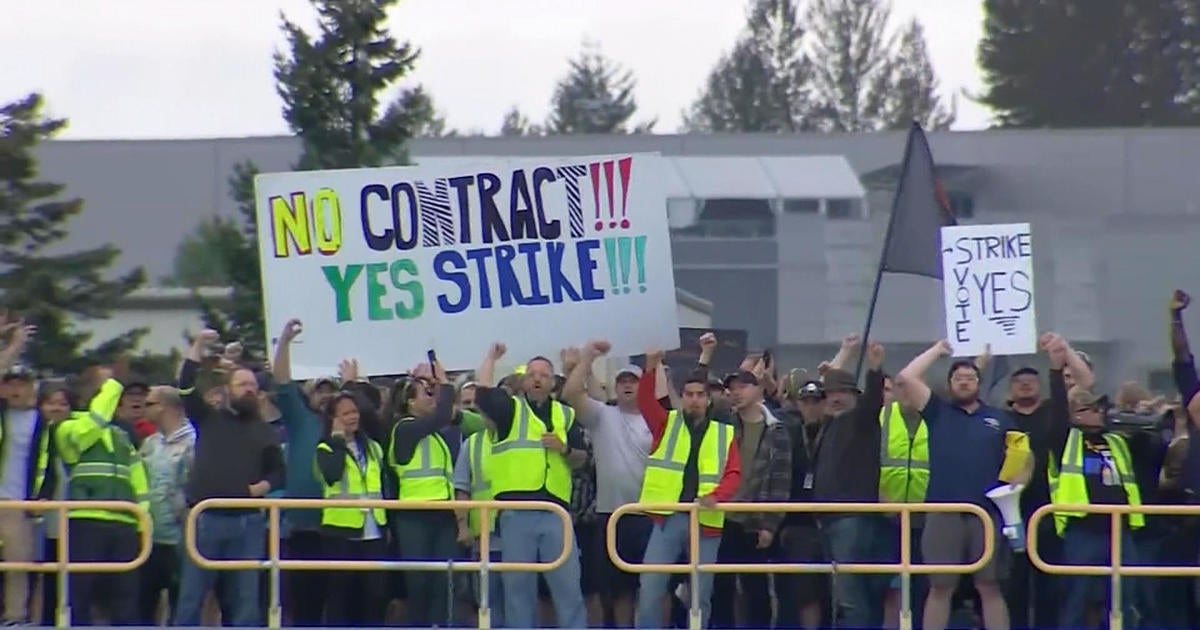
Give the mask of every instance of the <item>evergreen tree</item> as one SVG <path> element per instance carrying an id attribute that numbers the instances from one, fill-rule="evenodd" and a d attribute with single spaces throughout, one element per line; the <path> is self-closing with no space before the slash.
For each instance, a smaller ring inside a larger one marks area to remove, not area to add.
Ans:
<path id="1" fill-rule="evenodd" d="M 570 60 L 568 73 L 557 83 L 551 103 L 551 113 L 545 127 L 549 134 L 597 134 L 648 133 L 655 124 L 653 120 L 638 124 L 631 129 L 628 124 L 638 108 L 633 94 L 636 84 L 631 71 L 622 68 L 615 62 L 604 56 L 595 44 L 586 43 L 578 58 Z"/>
<path id="2" fill-rule="evenodd" d="M 922 25 L 914 18 L 909 23 L 900 36 L 899 45 L 889 71 L 891 88 L 887 93 L 883 121 L 887 128 L 906 131 L 915 119 L 925 130 L 937 130 L 948 129 L 955 119 L 953 103 L 950 108 L 944 106 L 938 93 L 939 85 L 928 54 Z"/>
<path id="3" fill-rule="evenodd" d="M 1179 126 L 1200 124 L 1200 3 L 1195 0 L 1061 0 L 1053 3 L 1028 0 L 986 0 L 984 34 L 979 46 L 979 62 L 983 70 L 985 90 L 978 100 L 995 111 L 994 122 L 1001 127 Z"/>
<path id="4" fill-rule="evenodd" d="M 230 274 L 226 264 L 229 257 L 228 250 L 242 239 L 242 227 L 235 222 L 219 216 L 215 216 L 201 222 L 192 232 L 185 236 L 177 247 L 171 274 L 163 279 L 161 283 L 165 286 L 170 286 L 194 288 L 201 287 L 228 287 L 230 282 Z"/>
<path id="5" fill-rule="evenodd" d="M 302 152 L 295 168 L 303 170 L 365 167 L 408 164 L 407 141 L 417 135 L 443 135 L 447 133 L 428 93 L 420 86 L 403 89 L 385 108 L 381 100 L 385 93 L 412 70 L 420 53 L 415 47 L 394 37 L 386 28 L 387 11 L 399 0 L 312 0 L 318 15 L 318 36 L 314 38 L 294 23 L 282 17 L 282 29 L 288 42 L 287 51 L 275 54 L 275 80 L 283 105 L 283 117 L 302 143 Z M 265 328 L 263 320 L 253 179 L 258 169 L 251 163 L 238 164 L 229 181 L 232 198 L 237 202 L 242 226 L 242 239 L 226 248 L 226 266 L 231 275 L 232 305 L 226 309 L 207 303 L 202 307 L 205 323 L 219 332 L 226 341 L 242 340 L 247 361 L 265 358 Z"/>
<path id="6" fill-rule="evenodd" d="M 851 132 L 876 130 L 888 126 L 885 120 L 888 95 L 893 88 L 892 65 L 892 42 L 887 33 L 891 5 L 885 0 L 813 0 L 806 20 L 813 38 L 809 56 L 814 61 L 813 86 L 819 107 L 818 124 L 824 131 Z"/>
<path id="7" fill-rule="evenodd" d="M 513 136 L 544 135 L 544 131 L 540 126 L 533 123 L 520 111 L 518 107 L 513 106 L 505 115 L 502 121 L 500 131 L 500 136 Z"/>
<path id="8" fill-rule="evenodd" d="M 143 284 L 144 272 L 138 268 L 110 281 L 104 274 L 118 258 L 120 251 L 111 245 L 75 252 L 59 252 L 58 246 L 68 233 L 66 224 L 84 208 L 82 199 L 64 198 L 65 186 L 38 180 L 37 147 L 66 127 L 66 120 L 45 117 L 42 96 L 34 94 L 0 107 L 0 286 L 5 308 L 39 328 L 21 359 L 40 370 L 61 374 L 75 374 L 89 364 L 109 361 L 135 347 L 144 330 L 133 330 L 84 351 L 92 335 L 77 330 L 71 318 L 94 319 L 107 318 L 116 302 Z"/>
<path id="9" fill-rule="evenodd" d="M 797 19 L 795 0 L 754 0 L 749 9 L 746 30 L 730 53 L 723 55 L 707 79 L 703 92 L 684 117 L 684 130 L 699 132 L 793 132 L 809 129 L 810 103 L 808 81 L 810 66 L 801 44 L 805 32 Z"/>

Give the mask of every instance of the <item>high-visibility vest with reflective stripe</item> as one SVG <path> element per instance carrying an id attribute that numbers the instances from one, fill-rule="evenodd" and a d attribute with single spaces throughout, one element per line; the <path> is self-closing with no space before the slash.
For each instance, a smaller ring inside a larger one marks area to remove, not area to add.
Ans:
<path id="1" fill-rule="evenodd" d="M 109 426 L 104 429 L 106 436 L 81 453 L 79 461 L 67 467 L 68 477 L 66 495 L 67 500 L 101 500 L 124 501 L 141 504 L 142 508 L 149 508 L 149 488 L 145 469 L 136 451 L 123 430 Z M 78 509 L 69 511 L 69 518 L 125 522 L 134 524 L 138 521 L 131 513 L 104 510 Z"/>
<path id="2" fill-rule="evenodd" d="M 475 433 L 468 439 L 466 447 L 470 473 L 470 499 L 478 501 L 486 501 L 494 498 L 490 476 L 490 470 L 492 463 L 493 438 L 490 431 L 484 430 Z M 478 509 L 469 511 L 468 520 L 469 529 L 477 539 L 481 533 L 481 526 Z M 490 510 L 489 515 L 489 531 L 495 533 L 495 522 L 497 514 L 495 510 Z"/>
<path id="3" fill-rule="evenodd" d="M 675 503 L 680 501 L 683 485 L 685 468 L 692 448 L 691 433 L 682 415 L 674 410 L 669 413 L 662 438 L 654 451 L 649 455 L 639 503 Z M 696 462 L 698 477 L 697 498 L 711 494 L 718 486 L 723 475 L 735 433 L 731 425 L 707 419 L 707 426 L 700 444 Z M 699 513 L 699 523 L 703 526 L 716 529 L 722 528 L 725 518 L 723 511 L 703 509 Z M 652 511 L 657 514 L 670 514 L 666 512 Z"/>
<path id="4" fill-rule="evenodd" d="M 436 432 L 421 439 L 417 444 L 409 461 L 403 465 L 395 461 L 395 428 L 393 428 L 388 453 L 388 460 L 398 479 L 397 499 L 403 501 L 449 500 L 453 498 L 453 486 L 452 482 L 453 464 L 448 445 L 440 434 Z M 413 421 L 410 417 L 400 423 Z"/>
<path id="5" fill-rule="evenodd" d="M 511 430 L 505 438 L 493 444 L 490 471 L 494 496 L 509 492 L 532 492 L 544 489 L 564 503 L 569 503 L 572 490 L 572 476 L 570 468 L 564 455 L 549 451 L 542 445 L 541 438 L 547 432 L 547 426 L 534 412 L 525 397 L 515 396 L 514 401 L 514 416 Z M 550 401 L 553 427 L 552 432 L 563 444 L 567 444 L 567 434 L 574 421 L 574 410 L 556 401 Z"/>
<path id="6" fill-rule="evenodd" d="M 344 460 L 344 471 L 341 479 L 338 483 L 325 486 L 323 497 L 330 500 L 382 499 L 382 480 L 383 458 L 382 447 L 375 441 L 366 439 L 367 452 L 365 471 L 360 467 L 353 453 L 347 448 Z M 327 507 L 322 510 L 321 525 L 331 527 L 360 530 L 366 526 L 366 509 L 354 507 Z M 382 525 L 386 523 L 386 511 L 382 509 L 373 509 L 375 523 Z M 320 442 L 317 447 L 317 451 L 333 452 L 332 447 L 325 442 Z M 318 479 L 322 478 L 321 473 L 317 470 Z"/>
<path id="7" fill-rule="evenodd" d="M 1083 432 L 1076 427 L 1069 431 L 1060 466 L 1056 467 L 1051 459 L 1048 471 L 1051 501 L 1053 505 L 1066 507 L 1090 504 L 1083 467 L 1085 440 Z M 1127 504 L 1131 506 L 1141 505 L 1140 492 L 1132 466 L 1132 458 L 1125 439 L 1117 433 L 1105 432 L 1103 436 L 1107 444 L 1127 499 Z M 1062 537 L 1071 518 L 1084 518 L 1088 513 L 1076 511 L 1064 510 L 1054 512 L 1056 532 Z M 1144 514 L 1134 513 L 1128 515 L 1128 524 L 1131 529 L 1139 529 L 1145 525 Z"/>
<path id="8" fill-rule="evenodd" d="M 922 418 L 915 434 L 910 437 L 909 428 L 903 417 L 898 401 L 880 411 L 881 432 L 880 437 L 880 480 L 879 489 L 881 501 L 899 503 L 918 503 L 924 500 L 929 481 L 928 434 L 926 424 Z"/>

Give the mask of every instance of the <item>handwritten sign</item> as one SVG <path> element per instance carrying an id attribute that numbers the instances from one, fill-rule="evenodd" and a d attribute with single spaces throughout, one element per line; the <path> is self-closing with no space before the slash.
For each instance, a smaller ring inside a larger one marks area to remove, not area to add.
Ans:
<path id="1" fill-rule="evenodd" d="M 678 347 L 674 283 L 665 207 L 665 165 L 657 153 L 559 159 L 441 162 L 434 166 L 261 174 L 256 180 L 257 215 L 267 328 L 274 336 L 290 317 L 301 318 L 306 328 L 292 351 L 293 372 L 299 379 L 331 373 L 341 358 L 356 357 L 367 374 L 404 373 L 433 347 L 449 370 L 474 368 L 492 341 L 504 341 L 516 362 L 539 354 L 557 358 L 559 349 L 597 337 L 612 340 L 615 354 L 633 354 L 650 347 Z"/>
<path id="2" fill-rule="evenodd" d="M 989 343 L 994 356 L 1036 353 L 1037 333 L 1035 308 L 1031 230 L 1028 223 L 1013 224 L 948 226 L 941 228 L 942 263 L 947 336 L 956 356 L 974 356 L 982 353 Z"/>

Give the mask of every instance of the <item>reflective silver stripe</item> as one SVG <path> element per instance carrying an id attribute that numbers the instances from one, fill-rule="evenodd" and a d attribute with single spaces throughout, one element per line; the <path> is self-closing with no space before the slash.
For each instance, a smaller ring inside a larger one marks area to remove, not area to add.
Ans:
<path id="1" fill-rule="evenodd" d="M 527 449 L 545 450 L 540 441 L 527 438 L 529 427 L 531 409 L 523 397 L 514 397 L 514 404 L 519 407 L 517 426 L 510 430 L 509 439 L 492 446 L 492 454 L 498 454 L 512 450 Z"/>
<path id="2" fill-rule="evenodd" d="M 483 464 L 482 460 L 484 443 L 486 436 L 484 431 L 481 431 L 472 437 L 468 454 L 471 466 L 471 483 L 470 485 L 472 494 L 489 491 L 491 488 L 490 480 L 484 478 L 483 471 Z"/>
<path id="3" fill-rule="evenodd" d="M 729 437 L 728 432 L 732 427 L 724 423 L 717 423 L 717 465 L 715 474 L 698 474 L 698 481 L 701 483 L 709 483 L 718 484 L 723 474 L 727 462 L 728 454 L 728 450 L 726 444 Z M 703 437 L 702 444 L 701 448 L 703 448 Z"/>
<path id="4" fill-rule="evenodd" d="M 105 426 L 109 424 L 109 420 L 103 416 L 95 412 L 89 411 L 88 413 L 90 418 L 97 424 L 101 426 Z"/>
<path id="5" fill-rule="evenodd" d="M 112 463 L 88 462 L 83 462 L 74 465 L 71 469 L 72 476 L 101 476 L 110 477 L 117 476 L 128 477 L 131 473 L 130 466 Z"/>
<path id="6" fill-rule="evenodd" d="M 661 458 L 649 457 L 646 466 L 674 472 L 682 472 L 687 464 L 673 461 L 675 452 L 683 429 L 683 421 L 678 419 L 678 412 L 673 410 L 668 414 L 668 425 L 671 430 L 663 448 Z"/>
<path id="7" fill-rule="evenodd" d="M 1083 474 L 1082 461 L 1082 433 L 1079 429 L 1072 428 L 1069 432 L 1067 441 L 1064 450 L 1064 455 L 1059 475 L 1068 474 Z"/>

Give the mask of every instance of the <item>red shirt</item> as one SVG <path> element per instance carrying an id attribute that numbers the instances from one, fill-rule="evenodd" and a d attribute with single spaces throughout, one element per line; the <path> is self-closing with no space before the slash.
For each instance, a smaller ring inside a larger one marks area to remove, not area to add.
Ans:
<path id="1" fill-rule="evenodd" d="M 639 409 L 652 435 L 651 454 L 657 449 L 665 433 L 669 412 L 659 402 L 656 396 L 656 370 L 647 370 L 640 379 L 637 395 Z M 738 446 L 736 440 L 730 446 L 721 480 L 710 495 L 719 503 L 727 502 L 732 500 L 740 483 L 740 463 Z M 701 526 L 701 536 L 721 536 L 721 529 Z M 660 515 L 650 515 L 659 523 L 665 518 Z"/>

